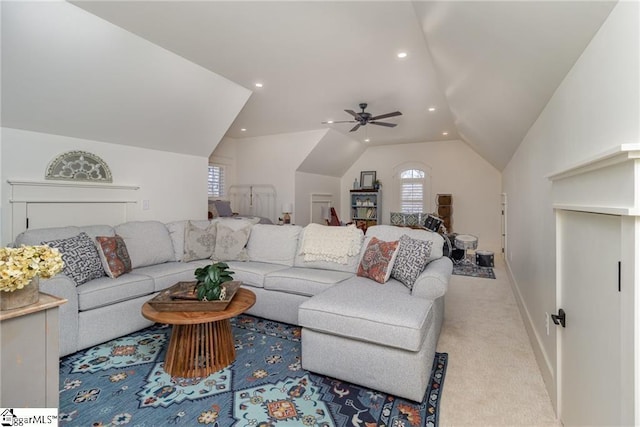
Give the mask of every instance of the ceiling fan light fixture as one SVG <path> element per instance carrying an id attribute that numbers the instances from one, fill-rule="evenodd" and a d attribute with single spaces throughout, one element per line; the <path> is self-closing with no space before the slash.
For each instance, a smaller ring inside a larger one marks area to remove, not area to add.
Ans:
<path id="1" fill-rule="evenodd" d="M 447 136 L 449 133 L 446 131 L 442 132 L 443 137 L 444 136 Z"/>
<path id="2" fill-rule="evenodd" d="M 365 137 L 364 142 L 368 142 L 366 143 L 370 142 L 370 138 L 366 138 Z"/>
<path id="3" fill-rule="evenodd" d="M 255 82 L 255 87 L 257 88 L 261 88 L 263 87 L 263 83 L 257 82 L 256 84 Z"/>
<path id="4" fill-rule="evenodd" d="M 351 116 L 352 116 L 352 120 L 337 121 L 331 120 L 323 122 L 323 124 L 342 123 L 357 123 L 350 130 L 349 132 L 356 132 L 361 126 L 365 126 L 368 124 L 386 127 L 393 127 L 398 126 L 395 123 L 381 122 L 379 120 L 403 115 L 400 111 L 396 111 L 375 116 L 365 111 L 368 105 L 367 103 L 360 103 L 359 107 L 363 110 L 358 113 L 349 109 L 343 110 Z"/>
<path id="5" fill-rule="evenodd" d="M 399 52 L 398 54 L 397 52 L 397 57 L 401 59 L 403 59 L 407 57 L 408 56 L 407 52 Z"/>
<path id="6" fill-rule="evenodd" d="M 428 110 L 429 112 L 433 112 L 437 109 L 434 107 L 429 107 Z"/>
<path id="7" fill-rule="evenodd" d="M 240 131 L 242 132 L 246 132 L 247 129 L 245 128 L 241 128 Z"/>

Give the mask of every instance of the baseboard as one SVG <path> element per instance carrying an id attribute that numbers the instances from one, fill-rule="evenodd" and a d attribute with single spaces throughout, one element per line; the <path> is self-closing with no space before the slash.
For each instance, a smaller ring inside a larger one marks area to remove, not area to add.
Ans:
<path id="1" fill-rule="evenodd" d="M 515 298 L 534 353 L 534 356 L 541 372 L 542 377 L 556 415 L 558 414 L 557 399 L 557 380 L 549 359 L 548 355 L 541 344 L 541 340 L 534 327 L 532 318 L 524 302 L 515 278 L 508 261 L 505 256 L 504 261 L 506 265 L 506 269 Z"/>

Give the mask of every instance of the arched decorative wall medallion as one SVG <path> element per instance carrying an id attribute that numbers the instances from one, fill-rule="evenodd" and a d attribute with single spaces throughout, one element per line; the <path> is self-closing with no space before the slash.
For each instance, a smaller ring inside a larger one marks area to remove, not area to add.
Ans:
<path id="1" fill-rule="evenodd" d="M 82 151 L 70 151 L 60 155 L 50 162 L 46 170 L 45 179 L 50 180 L 65 180 L 74 181 L 105 182 L 112 183 L 112 178 L 111 171 L 106 163 L 101 158 L 94 154 Z"/>

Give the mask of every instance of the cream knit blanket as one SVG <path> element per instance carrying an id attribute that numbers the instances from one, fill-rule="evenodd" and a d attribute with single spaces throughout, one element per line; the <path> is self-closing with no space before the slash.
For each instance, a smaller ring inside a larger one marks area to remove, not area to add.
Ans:
<path id="1" fill-rule="evenodd" d="M 344 227 L 338 226 L 325 226 L 311 223 L 305 229 L 300 254 L 303 255 L 306 262 L 313 261 L 322 261 L 333 262 L 341 264 L 349 264 L 349 257 L 359 255 L 364 235 L 361 230 L 352 225 Z"/>

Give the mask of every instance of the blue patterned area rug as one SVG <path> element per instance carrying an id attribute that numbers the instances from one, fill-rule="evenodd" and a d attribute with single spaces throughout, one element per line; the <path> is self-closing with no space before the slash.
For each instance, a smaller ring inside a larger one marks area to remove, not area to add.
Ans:
<path id="1" fill-rule="evenodd" d="M 453 268 L 453 274 L 473 277 L 482 278 L 495 279 L 496 277 L 493 268 L 489 267 L 481 267 L 475 264 L 475 260 L 471 255 L 467 255 L 467 262 L 454 263 Z"/>
<path id="2" fill-rule="evenodd" d="M 324 427 L 373 426 L 405 427 L 416 426 L 437 426 L 439 406 L 448 360 L 447 353 L 436 353 L 429 386 L 420 404 L 302 370 L 300 356 L 300 327 L 243 315 L 232 320 L 237 360 L 230 366 L 205 378 L 188 379 L 168 376 L 163 369 L 163 361 L 171 330 L 168 325 L 157 325 L 61 359 L 59 419 L 61 426 L 115 426 L 124 425 L 153 427 L 171 425 L 224 427 L 235 426 L 247 427 L 310 426 Z"/>

